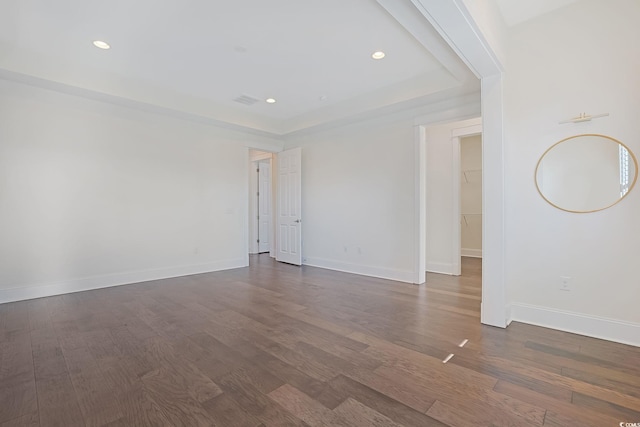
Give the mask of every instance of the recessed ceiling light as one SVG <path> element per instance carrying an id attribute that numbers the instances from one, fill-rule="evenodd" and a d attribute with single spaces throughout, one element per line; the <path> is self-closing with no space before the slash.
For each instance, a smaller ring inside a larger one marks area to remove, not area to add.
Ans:
<path id="1" fill-rule="evenodd" d="M 385 57 L 385 53 L 381 51 L 375 51 L 371 56 L 372 58 L 377 60 L 381 59 Z"/>
<path id="2" fill-rule="evenodd" d="M 107 43 L 103 41 L 99 40 L 95 40 L 94 42 L 93 40 L 93 45 L 98 48 L 103 49 L 105 50 L 110 49 L 110 45 Z"/>
<path id="3" fill-rule="evenodd" d="M 270 104 L 272 104 L 276 103 L 276 100 L 273 98 L 267 98 L 265 101 Z"/>

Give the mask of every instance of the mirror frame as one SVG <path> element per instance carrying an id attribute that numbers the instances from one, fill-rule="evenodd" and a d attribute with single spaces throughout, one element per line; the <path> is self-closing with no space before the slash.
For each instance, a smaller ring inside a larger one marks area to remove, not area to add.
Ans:
<path id="1" fill-rule="evenodd" d="M 547 203 L 556 208 L 563 211 L 573 213 L 589 213 L 601 211 L 609 208 L 617 204 L 629 195 L 633 189 L 637 181 L 639 172 L 638 169 L 638 161 L 635 155 L 627 145 L 612 137 L 600 134 L 578 134 L 563 139 L 555 143 L 544 152 L 538 161 L 534 173 L 534 180 L 536 188 L 539 194 Z M 629 187 L 629 189 L 625 195 L 617 199 L 615 202 L 604 207 L 592 210 L 579 211 L 563 208 L 549 201 L 543 194 L 539 186 L 537 177 L 539 168 L 542 161 L 547 154 L 549 152 L 558 145 L 569 140 L 586 136 L 599 137 L 608 139 L 624 147 L 628 152 L 633 160 L 635 167 L 635 172 L 633 180 Z"/>

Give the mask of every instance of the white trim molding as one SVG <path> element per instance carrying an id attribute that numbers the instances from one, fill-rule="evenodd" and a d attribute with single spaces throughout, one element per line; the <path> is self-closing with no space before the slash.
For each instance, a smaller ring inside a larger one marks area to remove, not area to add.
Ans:
<path id="1" fill-rule="evenodd" d="M 476 249 L 462 248 L 461 251 L 461 256 L 463 257 L 482 258 L 482 250 L 480 249 Z"/>
<path id="2" fill-rule="evenodd" d="M 453 275 L 460 275 L 456 274 L 456 270 L 457 266 L 455 264 L 449 263 L 431 262 L 427 262 L 426 268 L 427 272 L 440 274 Z"/>
<path id="3" fill-rule="evenodd" d="M 640 347 L 640 324 L 560 310 L 518 303 L 512 303 L 511 308 L 511 319 L 515 321 L 550 328 L 586 336 Z"/>
<path id="4" fill-rule="evenodd" d="M 271 160 L 273 157 L 273 153 L 269 152 L 259 151 L 261 152 L 256 152 L 256 150 L 250 150 L 249 154 L 250 156 L 250 161 L 253 162 L 257 162 L 261 160 Z"/>
<path id="5" fill-rule="evenodd" d="M 319 258 L 315 258 L 303 257 L 303 265 L 328 269 L 343 272 L 391 280 L 409 283 L 414 283 L 414 272 L 410 270 L 403 270 L 349 263 L 338 261 Z"/>
<path id="6" fill-rule="evenodd" d="M 204 264 L 182 266 L 159 269 L 130 272 L 66 280 L 53 283 L 49 283 L 6 289 L 0 289 L 0 304 L 19 301 L 97 289 L 172 278 L 245 267 L 249 264 L 244 258 L 225 260 Z"/>

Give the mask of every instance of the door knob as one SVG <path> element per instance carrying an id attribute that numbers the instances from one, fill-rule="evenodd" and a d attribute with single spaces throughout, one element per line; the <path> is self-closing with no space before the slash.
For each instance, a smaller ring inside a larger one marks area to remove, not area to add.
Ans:
<path id="1" fill-rule="evenodd" d="M 297 219 L 293 222 L 297 223 L 301 223 L 301 220 L 299 219 Z"/>

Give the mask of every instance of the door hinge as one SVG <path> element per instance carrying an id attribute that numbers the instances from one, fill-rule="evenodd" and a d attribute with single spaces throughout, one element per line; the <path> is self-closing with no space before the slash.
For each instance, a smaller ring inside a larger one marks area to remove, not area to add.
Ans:
<path id="1" fill-rule="evenodd" d="M 257 243 L 260 243 L 260 241 L 261 240 L 257 239 Z"/>

